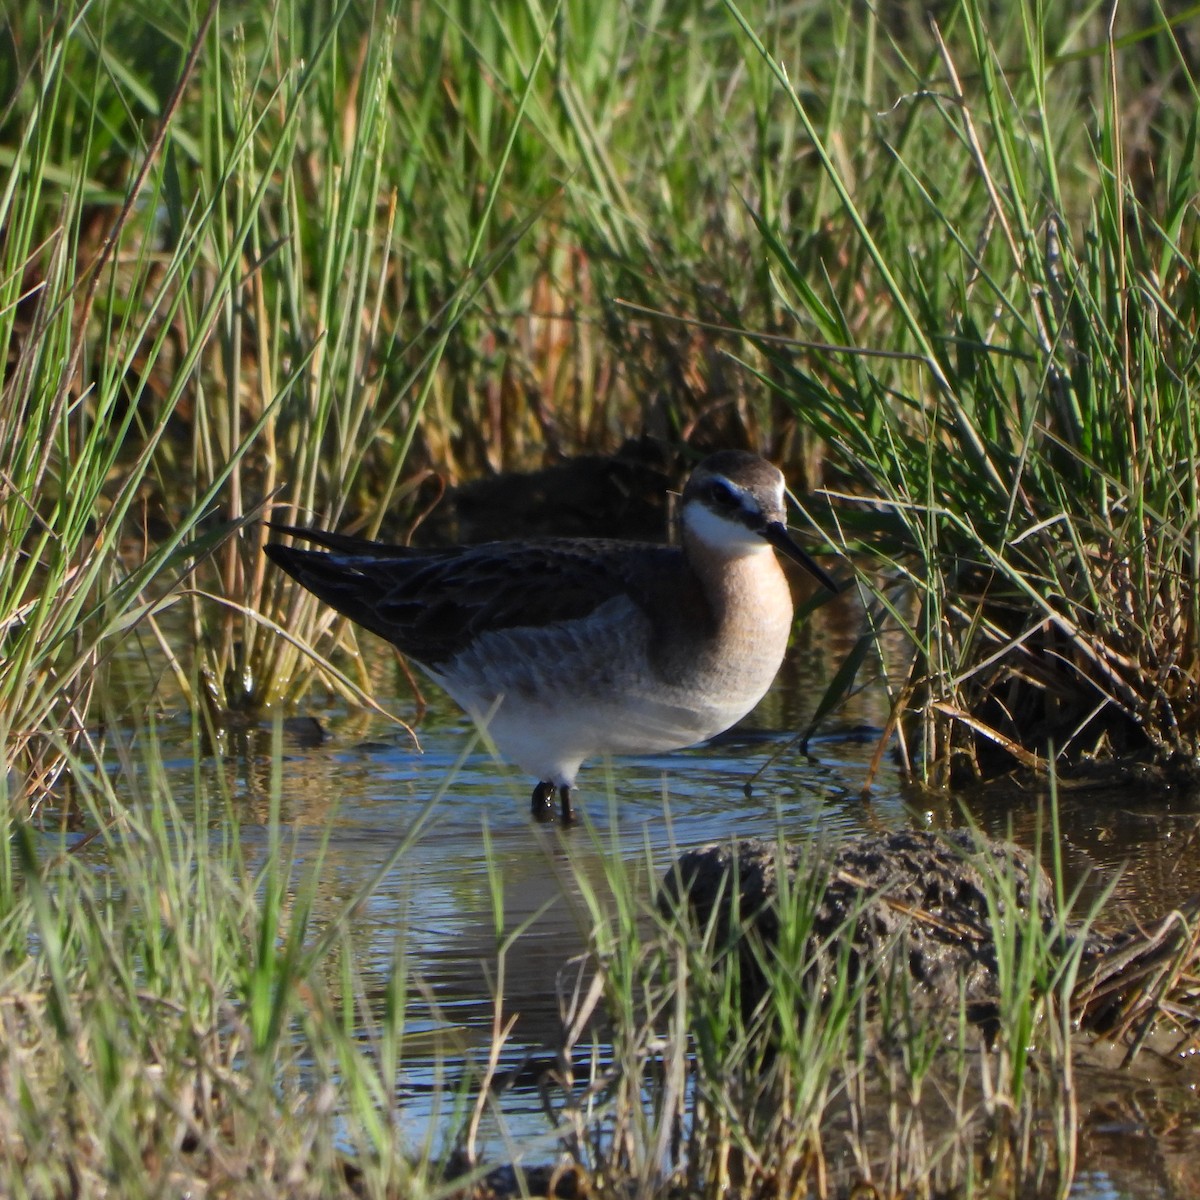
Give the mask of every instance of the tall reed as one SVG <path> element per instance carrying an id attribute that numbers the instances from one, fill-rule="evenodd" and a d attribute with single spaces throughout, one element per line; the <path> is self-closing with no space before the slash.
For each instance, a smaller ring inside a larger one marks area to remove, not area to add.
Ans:
<path id="1" fill-rule="evenodd" d="M 156 130 L 141 148 L 142 165 L 115 196 L 94 174 L 112 145 L 100 100 L 108 80 L 97 55 L 83 71 L 75 47 L 88 16 L 85 7 L 62 9 L 43 35 L 23 85 L 30 98 L 0 206 L 0 222 L 6 230 L 0 267 L 0 340 L 9 362 L 0 399 L 0 731 L 16 791 L 35 798 L 58 776 L 65 748 L 88 736 L 95 690 L 107 655 L 131 626 L 170 600 L 166 594 L 230 529 L 197 529 L 249 442 L 234 446 L 206 487 L 193 495 L 178 525 L 139 553 L 129 543 L 162 442 L 198 369 L 199 344 L 188 345 L 173 359 L 171 379 L 160 380 L 181 282 L 195 270 L 202 251 L 197 238 L 185 238 L 168 253 L 159 252 L 145 231 L 163 201 L 161 164 L 173 151 L 167 127 L 196 66 L 196 55 L 180 54 L 177 85 L 164 100 Z"/>
<path id="2" fill-rule="evenodd" d="M 837 231 L 838 261 L 821 261 L 822 246 L 795 236 L 770 209 L 759 213 L 763 247 L 774 263 L 798 342 L 763 341 L 761 377 L 826 441 L 827 520 L 863 563 L 862 581 L 877 610 L 903 629 L 913 652 L 910 664 L 892 663 L 896 721 L 911 768 L 939 780 L 1019 765 L 1043 769 L 1052 746 L 1060 762 L 1147 751 L 1187 760 L 1200 751 L 1200 584 L 1196 385 L 1194 317 L 1200 298 L 1195 162 L 1199 89 L 1194 66 L 1169 22 L 1150 5 L 1136 11 L 1134 29 L 1106 25 L 1098 9 L 1076 15 L 1031 1 L 1002 10 L 971 0 L 920 37 L 881 31 L 881 58 L 910 80 L 902 93 L 861 60 L 866 103 L 878 109 L 869 134 L 848 147 L 835 110 L 817 103 L 733 6 L 751 57 L 772 75 L 778 103 L 798 126 L 811 187 L 824 189 L 829 227 Z M 1146 130 L 1135 135 L 1127 91 L 1160 67 L 1166 73 Z"/>

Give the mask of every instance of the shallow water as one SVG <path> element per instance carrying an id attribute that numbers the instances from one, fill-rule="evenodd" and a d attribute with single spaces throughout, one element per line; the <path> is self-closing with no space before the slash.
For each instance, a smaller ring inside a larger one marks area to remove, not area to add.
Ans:
<path id="1" fill-rule="evenodd" d="M 864 689 L 803 754 L 788 732 L 803 725 L 829 675 L 826 653 L 844 636 L 835 623 L 807 630 L 771 694 L 737 729 L 705 746 L 668 755 L 584 764 L 576 797 L 586 821 L 568 829 L 533 824 L 528 813 L 531 782 L 478 746 L 458 760 L 473 738 L 470 723 L 433 688 L 418 732 L 423 752 L 395 724 L 334 709 L 315 713 L 325 736 L 312 739 L 302 724 L 284 737 L 281 813 L 303 856 L 317 854 L 327 833 L 316 921 L 334 915 L 380 868 L 441 786 L 446 789 L 416 844 L 379 883 L 356 923 L 368 994 L 384 994 L 402 936 L 408 968 L 425 993 L 410 1014 L 401 1121 L 417 1144 L 440 1119 L 437 1092 L 486 1052 L 493 1028 L 497 944 L 494 885 L 500 889 L 504 930 L 527 926 L 504 956 L 504 1014 L 519 1014 L 500 1066 L 513 1071 L 559 1038 L 559 983 L 569 988 L 585 945 L 586 915 L 572 871 L 603 891 L 604 857 L 616 846 L 648 892 L 678 849 L 742 834 L 836 842 L 865 829 L 962 824 L 965 818 L 1031 846 L 1038 826 L 1039 797 L 1029 793 L 950 797 L 905 788 L 889 755 L 865 792 L 887 703 L 880 687 Z M 1080 1172 L 1070 1195 L 1080 1200 L 1200 1196 L 1200 1107 L 1189 1072 L 1154 1061 L 1122 1074 L 1100 1051 L 1080 1066 Z M 1196 854 L 1198 807 L 1194 798 L 1126 789 L 1064 789 L 1059 801 L 1061 848 L 1069 885 L 1083 881 L 1085 902 L 1120 872 L 1112 905 L 1149 920 L 1200 889 L 1200 854 Z M 270 734 L 253 732 L 223 760 L 250 842 L 267 818 Z M 499 1097 L 482 1131 L 491 1157 L 504 1159 L 506 1139 L 523 1142 L 549 1131 L 537 1089 L 518 1080 Z M 410 715 L 414 704 L 399 673 L 386 663 L 377 672 L 387 709 Z M 183 790 L 192 776 L 182 732 L 172 767 Z"/>

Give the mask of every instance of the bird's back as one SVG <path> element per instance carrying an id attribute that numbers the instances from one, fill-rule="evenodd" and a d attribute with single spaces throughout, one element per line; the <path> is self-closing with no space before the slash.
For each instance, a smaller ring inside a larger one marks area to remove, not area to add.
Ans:
<path id="1" fill-rule="evenodd" d="M 344 615 L 393 643 L 405 654 L 435 670 L 489 634 L 519 628 L 543 628 L 584 619 L 619 597 L 653 622 L 661 613 L 688 610 L 694 620 L 704 621 L 704 603 L 688 573 L 682 553 L 677 547 L 592 539 L 547 539 L 519 542 L 497 542 L 445 549 L 413 549 L 319 531 L 277 526 L 280 530 L 323 547 L 317 551 L 272 543 L 264 547 L 269 557 L 309 590 Z"/>

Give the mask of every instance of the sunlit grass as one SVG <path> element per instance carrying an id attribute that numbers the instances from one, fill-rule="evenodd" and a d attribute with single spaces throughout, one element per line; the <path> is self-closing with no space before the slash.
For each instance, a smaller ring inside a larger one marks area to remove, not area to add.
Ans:
<path id="1" fill-rule="evenodd" d="M 196 269 L 200 250 L 194 237 L 182 241 L 171 255 L 158 255 L 142 237 L 134 213 L 143 186 L 151 208 L 161 199 L 150 172 L 140 171 L 100 242 L 88 242 L 82 216 L 97 197 L 87 170 L 106 134 L 100 112 L 68 82 L 70 60 L 65 43 L 47 39 L 30 119 L 14 152 L 12 180 L 22 182 L 0 196 L 0 221 L 8 229 L 0 278 L 0 340 L 10 353 L 0 407 L 0 727 L 14 792 L 35 801 L 59 776 L 66 749 L 86 738 L 105 657 L 128 628 L 164 601 L 164 595 L 232 529 L 197 531 L 249 442 L 234 446 L 208 482 L 187 498 L 178 527 L 136 555 L 127 555 L 143 487 L 155 471 L 155 458 L 198 362 L 194 348 L 182 354 L 162 401 L 148 419 L 139 406 L 164 345 L 164 333 L 176 309 L 178 282 Z M 64 179 L 56 170 L 54 137 L 68 127 L 76 144 L 70 174 Z M 49 226 L 41 220 L 46 200 L 65 186 Z M 163 153 L 162 129 L 147 154 Z M 195 64 L 181 64 L 185 79 Z"/>
<path id="2" fill-rule="evenodd" d="M 357 897 L 338 913 L 323 901 L 313 921 L 324 861 L 323 845 L 297 847 L 298 832 L 279 818 L 279 774 L 283 761 L 277 729 L 272 771 L 262 797 L 230 796 L 218 786 L 221 774 L 197 771 L 195 793 L 182 810 L 148 736 L 120 754 L 121 774 L 76 772 L 77 802 L 91 829 L 89 837 L 44 832 L 19 817 L 6 820 L 0 866 L 0 1018 L 5 1032 L 0 1079 L 5 1100 L 0 1133 L 0 1191 L 15 1196 L 99 1195 L 119 1180 L 121 1195 L 151 1197 L 198 1187 L 236 1195 L 259 1195 L 279 1188 L 303 1195 L 359 1195 L 365 1179 L 372 1194 L 423 1194 L 438 1175 L 449 1132 L 432 1126 L 425 1140 L 400 1136 L 398 1074 L 405 1060 L 405 1026 L 414 1011 L 402 941 L 398 943 L 383 995 L 370 999 L 351 922 Z M 459 1102 L 447 1083 L 444 1110 L 451 1115 Z M 266 836 L 243 838 L 246 819 Z M 411 847 L 411 837 L 398 837 L 399 853 Z M 263 826 L 249 816 L 262 807 Z"/>
<path id="3" fill-rule="evenodd" d="M 771 365 L 762 378 L 827 440 L 826 477 L 840 475 L 823 518 L 858 553 L 864 587 L 877 610 L 904 629 L 913 658 L 894 664 L 895 724 L 909 768 L 935 782 L 1010 769 L 1143 753 L 1189 762 L 1196 756 L 1200 584 L 1195 329 L 1200 293 L 1195 162 L 1200 88 L 1162 15 L 1148 5 L 1137 17 L 1168 62 L 1172 103 L 1157 108 L 1146 142 L 1132 144 L 1123 47 L 1093 9 L 1072 14 L 1036 4 L 998 11 L 972 3 L 946 16 L 946 29 L 891 45 L 892 53 L 924 53 L 928 66 L 880 123 L 881 142 L 862 141 L 848 160 L 823 108 L 793 81 L 745 17 L 737 14 L 748 43 L 801 128 L 829 196 L 845 268 L 833 270 L 766 213 L 761 228 L 802 348 L 763 343 Z M 1154 154 L 1154 179 L 1135 173 L 1133 162 Z"/>
<path id="4" fill-rule="evenodd" d="M 614 811 L 603 834 L 580 826 L 561 843 L 529 848 L 560 881 L 549 902 L 574 910 L 587 956 L 548 970 L 544 986 L 560 998 L 558 1041 L 524 1047 L 510 1044 L 520 1004 L 508 994 L 508 965 L 539 914 L 514 916 L 505 907 L 504 860 L 483 830 L 480 843 L 491 898 L 480 965 L 494 1014 L 479 1051 L 460 1050 L 397 914 L 392 953 L 381 961 L 371 910 L 385 899 L 419 917 L 418 898 L 385 893 L 420 857 L 457 766 L 349 896 L 330 890 L 332 821 L 317 829 L 284 812 L 282 774 L 296 765 L 279 732 L 246 777 L 202 765 L 205 730 L 194 725 L 191 787 L 160 763 L 154 731 L 115 743 L 109 769 L 97 774 L 72 762 L 78 831 L 8 817 L 0 847 L 0 1093 L 0 1192 L 15 1195 L 99 1194 L 119 1178 L 123 1196 L 194 1187 L 245 1197 L 281 1188 L 300 1195 L 443 1196 L 509 1159 L 534 1172 L 565 1159 L 582 1177 L 656 1194 L 673 1187 L 696 1197 L 758 1192 L 786 1179 L 795 1194 L 847 1195 L 866 1180 L 893 1193 L 981 1195 L 1017 1185 L 1069 1180 L 1074 1162 L 1074 1059 L 1082 989 L 1080 912 L 1058 873 L 1032 891 L 1006 860 L 983 853 L 986 912 L 969 934 L 995 948 L 998 986 L 995 1010 L 982 1025 L 967 1003 L 932 1005 L 901 944 L 865 961 L 853 944 L 857 907 L 832 931 L 817 923 L 833 848 L 816 844 L 798 858 L 779 843 L 780 888 L 765 913 L 740 907 L 736 872 L 724 879 L 732 916 L 702 916 L 661 885 L 653 855 L 633 853 Z M 1184 1022 L 1195 938 L 1172 941 L 1175 981 L 1160 986 L 1167 957 L 1149 963 L 1152 984 L 1125 983 L 1128 1017 L 1116 1020 L 1113 1034 L 1133 1048 L 1146 1021 Z M 507 1133 L 497 1069 L 523 1047 L 537 1059 L 544 1126 Z M 1037 888 L 1058 898 L 1058 916 L 1046 921 Z"/>

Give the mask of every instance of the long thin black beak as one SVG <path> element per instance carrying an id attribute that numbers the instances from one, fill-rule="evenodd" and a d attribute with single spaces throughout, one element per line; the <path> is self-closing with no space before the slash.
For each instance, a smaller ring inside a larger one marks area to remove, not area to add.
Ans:
<path id="1" fill-rule="evenodd" d="M 831 593 L 838 594 L 843 588 L 801 548 L 791 536 L 786 526 L 782 522 L 774 521 L 766 524 L 759 532 L 762 537 L 777 550 L 803 567 Z"/>

